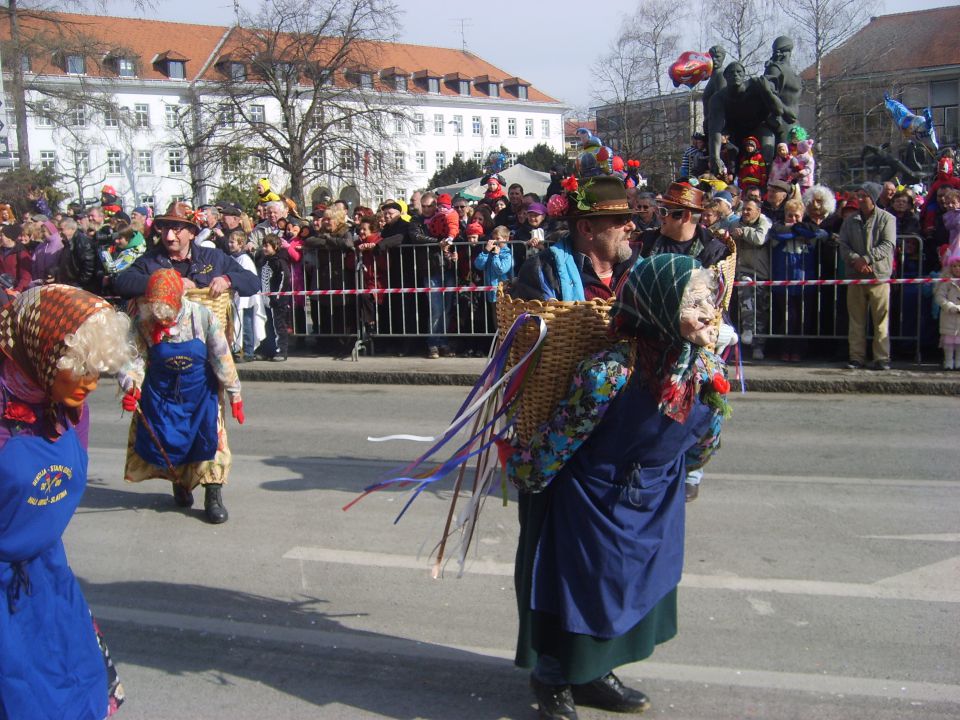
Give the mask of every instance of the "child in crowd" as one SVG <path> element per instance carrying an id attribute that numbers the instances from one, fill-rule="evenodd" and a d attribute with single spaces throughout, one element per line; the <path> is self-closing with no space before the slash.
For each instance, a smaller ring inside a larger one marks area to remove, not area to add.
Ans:
<path id="1" fill-rule="evenodd" d="M 801 193 L 805 192 L 810 189 L 813 185 L 815 166 L 815 161 L 812 153 L 813 141 L 809 139 L 801 140 L 797 145 L 797 152 L 790 160 L 791 181 L 795 183 L 800 187 Z"/>
<path id="2" fill-rule="evenodd" d="M 513 269 L 513 255 L 509 245 L 510 231 L 506 226 L 501 225 L 494 228 L 482 251 L 478 254 L 474 263 L 475 268 L 483 272 L 483 280 L 485 285 L 496 285 L 507 280 L 511 277 Z M 488 315 L 495 317 L 496 290 L 487 291 Z"/>
<path id="3" fill-rule="evenodd" d="M 960 191 L 953 188 L 948 188 L 942 192 L 942 201 L 943 213 L 942 220 L 944 227 L 949 234 L 946 248 L 941 250 L 941 258 L 945 258 L 960 252 Z M 944 261 L 942 266 L 947 267 Z"/>
<path id="4" fill-rule="evenodd" d="M 382 289 L 387 287 L 387 255 L 376 251 L 381 239 L 379 221 L 373 216 L 363 216 L 356 225 L 357 242 L 356 247 L 360 254 L 360 267 L 364 289 Z M 380 294 L 374 295 L 367 294 L 359 296 L 361 319 L 366 335 L 369 336 L 375 333 L 377 322 L 377 307 L 384 303 L 384 295 Z"/>
<path id="5" fill-rule="evenodd" d="M 786 143 L 778 143 L 776 147 L 775 156 L 769 169 L 767 182 L 780 181 L 789 183 L 792 179 L 792 170 L 790 165 L 792 158 L 790 154 L 789 148 Z"/>
<path id="6" fill-rule="evenodd" d="M 262 250 L 263 258 L 260 274 L 263 291 L 273 293 L 290 291 L 292 287 L 289 256 L 281 238 L 274 234 L 264 237 Z M 280 296 L 270 295 L 268 302 L 268 326 L 266 343 L 268 347 L 269 359 L 276 361 L 286 361 L 288 356 L 289 336 L 292 304 L 290 296 Z"/>
<path id="7" fill-rule="evenodd" d="M 939 322 L 939 329 L 941 337 L 941 345 L 944 355 L 943 367 L 947 370 L 953 370 L 960 369 L 960 252 L 955 252 L 946 256 L 944 260 L 944 274 L 953 278 L 948 282 L 941 282 L 936 285 L 934 292 L 934 301 L 940 309 Z"/>
<path id="8" fill-rule="evenodd" d="M 255 349 L 265 334 L 264 329 L 265 315 L 263 311 L 263 297 L 258 294 L 250 297 L 242 297 L 238 294 L 234 294 L 233 302 L 236 316 L 239 321 L 235 323 L 235 337 L 231 339 L 235 355 L 235 362 L 246 362 L 254 360 Z M 235 230 L 227 236 L 227 251 L 244 269 L 256 274 L 256 267 L 253 260 L 244 250 L 247 234 L 240 230 Z"/>
<path id="9" fill-rule="evenodd" d="M 749 187 L 758 187 L 762 190 L 766 187 L 767 179 L 767 165 L 762 153 L 759 149 L 759 143 L 755 136 L 748 136 L 744 141 L 744 147 L 740 162 L 738 175 L 740 188 L 744 190 Z"/>

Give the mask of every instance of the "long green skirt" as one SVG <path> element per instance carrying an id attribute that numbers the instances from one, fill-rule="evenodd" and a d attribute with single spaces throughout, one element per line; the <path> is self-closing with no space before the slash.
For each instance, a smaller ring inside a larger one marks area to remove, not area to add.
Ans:
<path id="1" fill-rule="evenodd" d="M 559 616 L 532 610 L 530 604 L 534 558 L 552 492 L 549 486 L 544 492 L 535 494 L 519 493 L 520 534 L 515 569 L 515 583 L 519 615 L 519 629 L 515 665 L 529 669 L 535 666 L 539 655 L 550 655 L 559 661 L 568 682 L 580 685 L 603 676 L 618 666 L 645 659 L 651 655 L 656 645 L 674 637 L 677 631 L 677 592 L 675 588 L 662 598 L 641 621 L 623 635 L 608 639 L 570 632 L 562 628 Z"/>

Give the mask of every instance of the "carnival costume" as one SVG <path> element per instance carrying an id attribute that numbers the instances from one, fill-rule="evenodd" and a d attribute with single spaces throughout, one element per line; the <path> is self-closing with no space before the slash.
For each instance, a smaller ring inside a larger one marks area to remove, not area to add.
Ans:
<path id="1" fill-rule="evenodd" d="M 517 445 L 507 462 L 508 476 L 518 488 L 521 529 L 515 574 L 520 623 L 516 665 L 536 668 L 533 682 L 545 666 L 550 677 L 539 678 L 540 683 L 572 684 L 575 698 L 579 687 L 612 677 L 612 668 L 649 657 L 656 645 L 673 637 L 677 627 L 676 592 L 683 565 L 685 502 L 683 483 L 688 470 L 701 467 L 718 446 L 720 426 L 728 411 L 722 361 L 714 354 L 680 337 L 679 312 L 685 286 L 699 263 L 690 257 L 668 254 L 637 262 L 611 310 L 615 330 L 625 340 L 580 364 L 567 398 L 525 448 Z"/>
<path id="2" fill-rule="evenodd" d="M 76 578 L 67 563 L 62 536 L 83 495 L 87 481 L 86 407 L 70 408 L 51 400 L 51 391 L 71 335 L 97 312 L 114 312 L 103 299 L 73 287 L 53 284 L 29 289 L 0 311 L 0 529 L 0 590 L 0 718 L 32 720 L 99 720 L 113 713 L 123 701 L 123 691 Z"/>
<path id="3" fill-rule="evenodd" d="M 140 403 L 131 423 L 124 477 L 127 481 L 137 482 L 150 478 L 165 478 L 173 482 L 177 503 L 188 508 L 192 503 L 192 491 L 198 485 L 219 486 L 225 483 L 231 466 L 231 455 L 227 440 L 222 389 L 229 397 L 234 416 L 241 423 L 243 418 L 240 384 L 229 344 L 220 325 L 207 307 L 183 297 L 183 280 L 175 270 L 159 270 L 150 277 L 146 294 L 138 303 L 132 329 L 132 340 L 146 361 L 139 359 L 121 371 L 117 379 L 125 393 Z M 176 315 L 169 324 L 160 323 L 142 308 L 159 302 L 174 308 Z M 214 523 L 226 520 L 225 507 L 222 520 L 207 517 Z"/>

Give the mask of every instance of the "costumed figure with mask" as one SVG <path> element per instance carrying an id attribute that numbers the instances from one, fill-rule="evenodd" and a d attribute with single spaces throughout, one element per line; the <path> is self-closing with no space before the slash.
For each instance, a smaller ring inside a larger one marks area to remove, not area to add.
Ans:
<path id="1" fill-rule="evenodd" d="M 49 284 L 28 289 L 0 311 L 0 528 L 0 597 L 0 717 L 20 720 L 59 719 L 101 720 L 114 712 L 123 700 L 123 691 L 108 652 L 64 552 L 63 535 L 82 498 L 87 483 L 89 413 L 85 400 L 97 386 L 99 374 L 115 372 L 133 359 L 135 351 L 128 341 L 129 320 L 101 298 L 72 286 Z"/>
<path id="2" fill-rule="evenodd" d="M 185 298 L 183 280 L 175 269 L 159 269 L 150 276 L 145 295 L 134 303 L 132 338 L 145 360 L 138 360 L 123 369 L 117 376 L 124 394 L 122 402 L 124 409 L 135 413 L 131 424 L 124 477 L 127 481 L 137 482 L 150 478 L 163 478 L 172 482 L 175 502 L 179 507 L 192 507 L 195 486 L 205 486 L 205 519 L 214 524 L 226 522 L 228 514 L 222 500 L 221 486 L 226 483 L 231 465 L 231 453 L 227 441 L 224 395 L 228 396 L 233 417 L 242 425 L 244 417 L 240 383 L 229 344 L 219 323 L 207 306 Z"/>
<path id="3" fill-rule="evenodd" d="M 688 471 L 702 466 L 719 445 L 720 427 L 730 410 L 725 396 L 729 389 L 721 359 L 705 348 L 716 341 L 720 291 L 715 274 L 691 257 L 669 254 L 636 261 L 610 311 L 617 341 L 610 349 L 585 359 L 578 367 L 568 395 L 525 447 L 516 443 L 506 460 L 507 476 L 519 490 L 520 534 L 515 573 L 520 622 L 516 665 L 533 669 L 531 683 L 543 718 L 575 718 L 577 703 L 617 712 L 640 712 L 651 705 L 645 693 L 625 687 L 613 672 L 618 666 L 642 660 L 677 633 L 677 590 L 683 563 L 685 503 L 683 481 Z"/>

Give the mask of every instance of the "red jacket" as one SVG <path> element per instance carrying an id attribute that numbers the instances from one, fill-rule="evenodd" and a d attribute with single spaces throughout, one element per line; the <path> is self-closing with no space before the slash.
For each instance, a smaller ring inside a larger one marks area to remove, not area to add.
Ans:
<path id="1" fill-rule="evenodd" d="M 762 154 L 763 153 L 757 152 L 752 155 L 741 159 L 739 166 L 739 183 L 741 188 L 751 187 L 765 187 L 767 183 L 767 166 Z"/>
<path id="2" fill-rule="evenodd" d="M 13 282 L 13 289 L 20 292 L 26 289 L 32 281 L 32 262 L 30 253 L 18 244 L 11 248 L 0 248 L 0 274 L 9 275 Z"/>
<path id="3" fill-rule="evenodd" d="M 447 238 L 457 238 L 460 232 L 459 215 L 454 209 L 442 210 L 438 208 L 435 214 L 425 222 L 431 236 L 439 240 Z"/>

